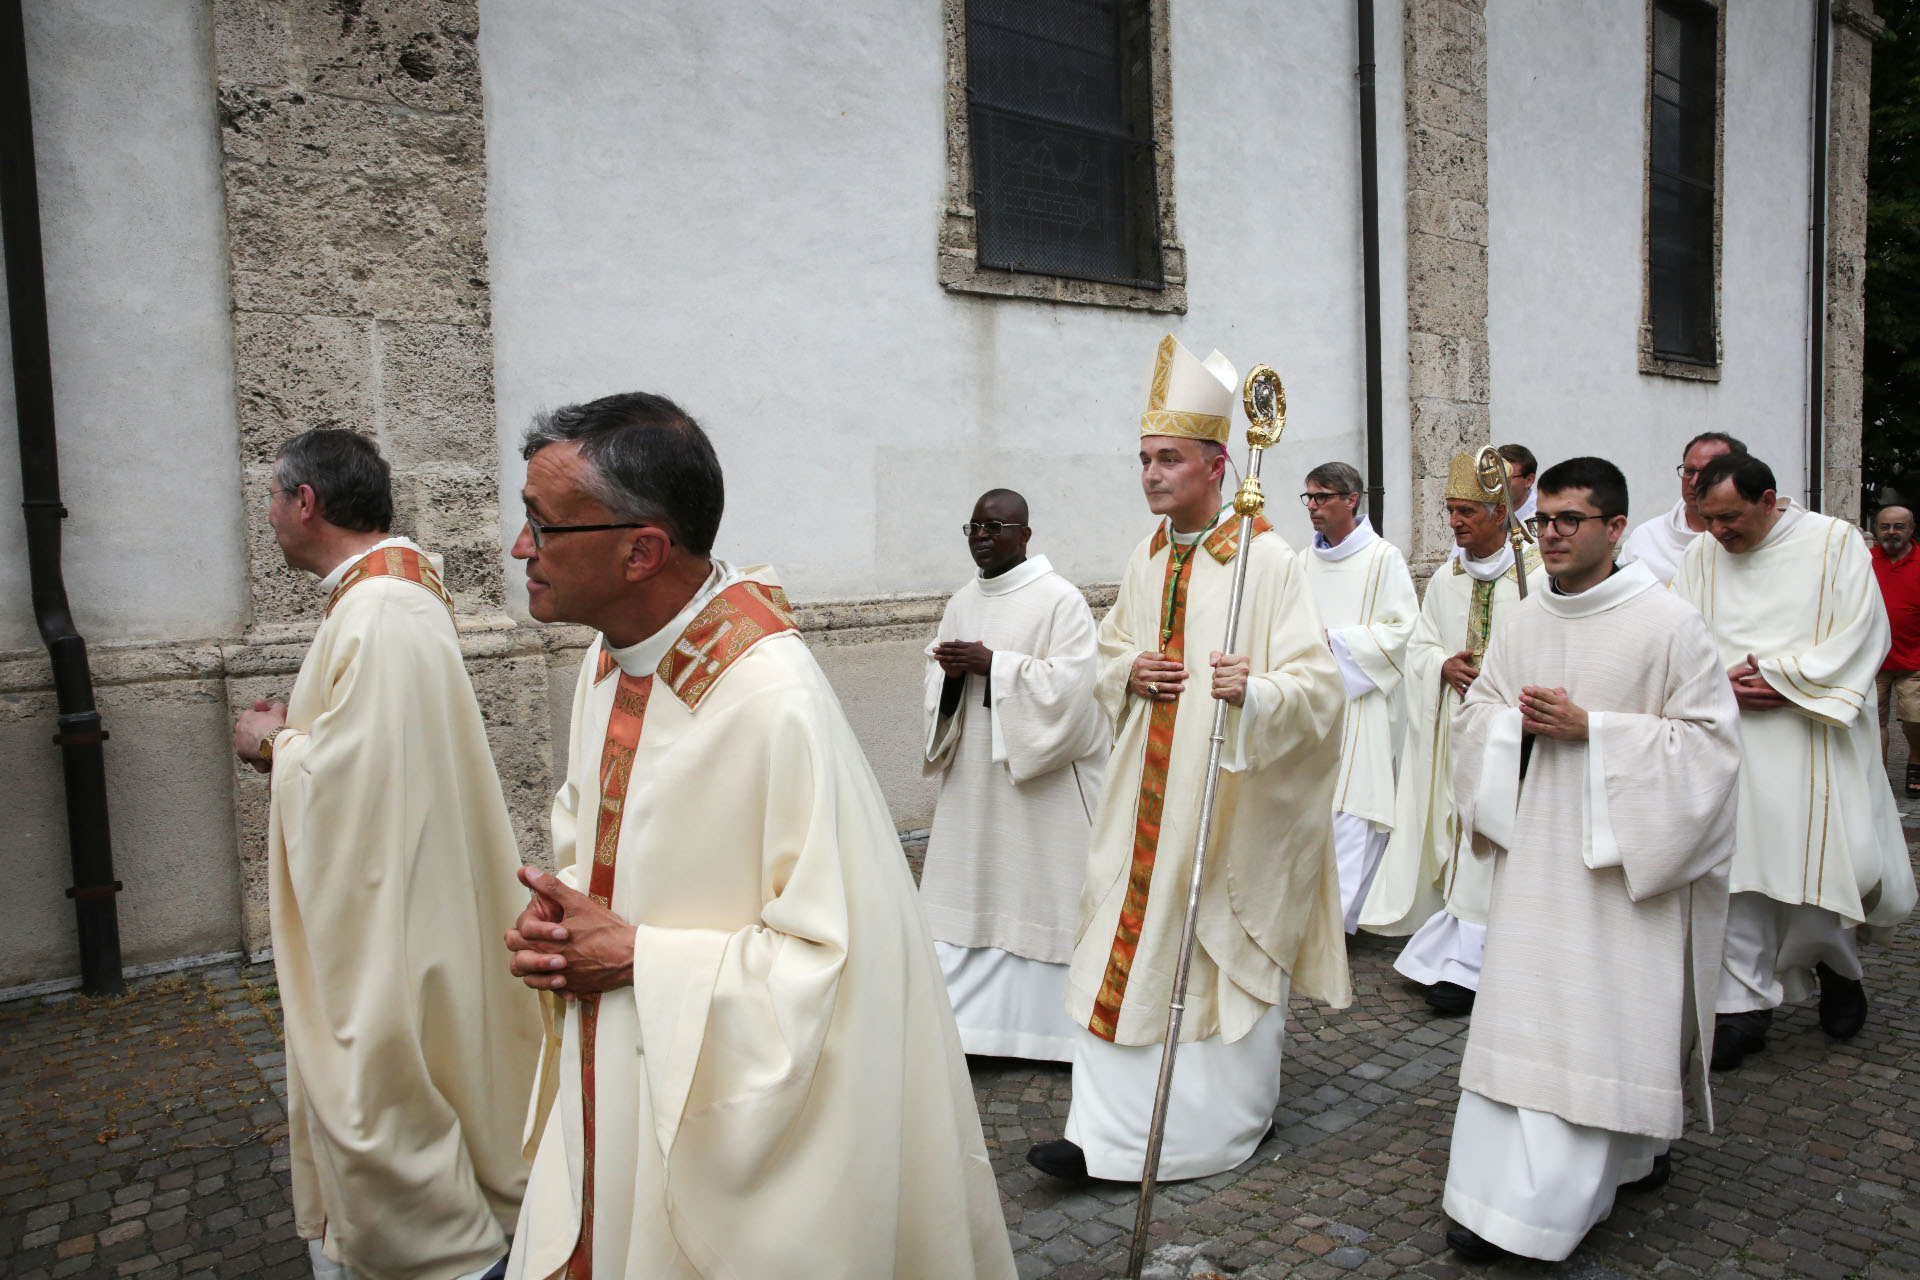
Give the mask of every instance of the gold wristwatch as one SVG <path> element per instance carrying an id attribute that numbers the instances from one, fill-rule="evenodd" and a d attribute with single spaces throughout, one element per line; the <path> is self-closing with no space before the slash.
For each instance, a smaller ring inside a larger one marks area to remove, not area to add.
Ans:
<path id="1" fill-rule="evenodd" d="M 257 752 L 262 761 L 270 764 L 273 758 L 274 740 L 280 730 L 275 730 L 274 732 L 263 737 L 260 741 Z"/>

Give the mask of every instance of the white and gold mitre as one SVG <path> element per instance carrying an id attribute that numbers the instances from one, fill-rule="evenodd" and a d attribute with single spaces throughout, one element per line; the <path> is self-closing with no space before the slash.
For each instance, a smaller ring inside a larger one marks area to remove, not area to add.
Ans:
<path id="1" fill-rule="evenodd" d="M 1158 345 L 1146 410 L 1141 419 L 1140 436 L 1169 436 L 1205 440 L 1226 445 L 1239 382 L 1236 368 L 1216 349 L 1204 361 L 1195 357 L 1170 333 Z"/>

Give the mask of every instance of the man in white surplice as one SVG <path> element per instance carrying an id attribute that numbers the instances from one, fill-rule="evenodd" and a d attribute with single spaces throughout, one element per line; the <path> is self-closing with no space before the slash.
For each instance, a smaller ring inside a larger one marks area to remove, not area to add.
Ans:
<path id="1" fill-rule="evenodd" d="M 1619 546 L 1619 563 L 1643 563 L 1658 583 L 1670 583 L 1688 546 L 1707 528 L 1699 511 L 1696 481 L 1700 470 L 1714 458 L 1730 452 L 1747 453 L 1745 443 L 1722 432 L 1704 432 L 1690 440 L 1676 469 L 1680 479 L 1681 499 L 1674 507 L 1634 527 Z"/>
<path id="2" fill-rule="evenodd" d="M 1328 462 L 1307 473 L 1302 496 L 1316 534 L 1303 564 L 1348 696 L 1333 822 L 1345 927 L 1349 935 L 1357 929 L 1359 914 L 1394 823 L 1393 699 L 1402 677 L 1407 644 L 1419 612 L 1418 599 L 1403 554 L 1358 516 L 1363 482 L 1356 468 L 1341 462 Z"/>
<path id="3" fill-rule="evenodd" d="M 1460 841 L 1451 783 L 1450 737 L 1453 713 L 1479 673 L 1492 621 L 1519 601 L 1519 587 L 1504 505 L 1487 502 L 1477 476 L 1474 453 L 1461 452 L 1451 462 L 1445 499 L 1458 553 L 1431 577 L 1407 651 L 1405 687 L 1406 728 L 1399 763 L 1393 830 L 1360 914 L 1360 927 L 1391 936 L 1412 935 L 1396 962 L 1396 970 L 1426 987 L 1426 1000 L 1436 1012 L 1455 1017 L 1472 1009 L 1484 942 L 1489 871 L 1475 860 L 1458 856 Z M 1529 544 L 1524 555 L 1530 591 L 1544 590 L 1545 579 L 1536 548 Z"/>
<path id="4" fill-rule="evenodd" d="M 1890 629 L 1866 547 L 1854 526 L 1777 499 L 1772 469 L 1749 454 L 1725 454 L 1709 462 L 1696 478 L 1699 507 L 1709 534 L 1688 546 L 1672 589 L 1700 610 L 1712 632 L 1741 712 L 1743 762 L 1737 832 L 1712 1066 L 1729 1070 L 1764 1044 L 1774 1007 L 1812 995 L 1818 973 L 1820 1023 L 1829 1036 L 1847 1040 L 1863 1027 L 1867 1008 L 1854 930 L 1862 924 L 1884 929 L 1903 921 L 1915 903 L 1915 883 L 1897 809 L 1880 764 L 1875 676 L 1890 647 Z"/>
<path id="5" fill-rule="evenodd" d="M 1587 456 L 1558 463 L 1539 478 L 1538 540 L 1553 586 L 1497 618 L 1485 663 L 1454 720 L 1454 782 L 1473 858 L 1492 867 L 1489 925 L 1478 1001 L 1464 1056 L 1443 1207 L 1457 1223 L 1446 1242 L 1471 1261 L 1508 1253 L 1562 1260 L 1612 1207 L 1618 1188 L 1656 1188 L 1668 1179 L 1667 1145 L 1683 1131 L 1686 1063 L 1694 1061 L 1705 1104 L 1708 1002 L 1716 981 L 1734 829 L 1739 717 L 1710 634 L 1696 611 L 1660 586 L 1642 564 L 1614 569 L 1613 552 L 1626 527 L 1627 485 L 1617 466 Z"/>
<path id="6" fill-rule="evenodd" d="M 921 880 L 922 900 L 967 1053 L 1070 1062 L 1074 1029 L 1065 1012 L 1065 990 L 1092 811 L 1097 801 L 1109 737 L 1106 718 L 1093 695 L 1098 650 L 1093 618 L 1083 595 L 1041 556 L 1028 557 L 1028 503 L 1014 491 L 996 488 L 980 497 L 964 530 L 979 573 L 950 599 L 928 654 L 925 682 L 926 767 L 942 779 Z"/>
<path id="7" fill-rule="evenodd" d="M 1141 1178 L 1180 947 L 1216 705 L 1227 705 L 1217 803 L 1159 1173 L 1165 1179 L 1201 1178 L 1247 1160 L 1270 1128 L 1278 1099 L 1289 993 L 1345 1006 L 1351 1001 L 1330 820 L 1345 697 L 1298 559 L 1262 516 L 1242 544 L 1240 522 L 1220 494 L 1238 376 L 1220 352 L 1198 360 L 1168 334 L 1158 351 L 1139 439 L 1143 491 L 1161 523 L 1135 547 L 1100 632 L 1097 694 L 1115 726 L 1113 746 L 1089 844 L 1066 1002 L 1075 1030 L 1071 1105 L 1063 1137 L 1030 1149 L 1029 1162 L 1055 1177 Z M 1248 557 L 1236 653 L 1221 653 L 1236 556 Z"/>

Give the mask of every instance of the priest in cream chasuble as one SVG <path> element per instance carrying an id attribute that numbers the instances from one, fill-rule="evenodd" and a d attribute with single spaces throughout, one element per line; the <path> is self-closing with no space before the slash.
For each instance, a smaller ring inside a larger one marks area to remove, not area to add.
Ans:
<path id="1" fill-rule="evenodd" d="M 286 1039 L 290 1154 L 296 1231 L 307 1240 L 316 1276 L 450 1280 L 480 1275 L 505 1254 L 527 1173 L 517 1128 L 541 1047 L 538 1002 L 499 963 L 499 938 L 519 911 L 518 852 L 436 555 L 385 531 L 391 514 L 387 467 L 372 443 L 345 431 L 321 430 L 295 437 L 277 459 L 268 516 L 290 564 L 323 575 L 324 614 L 285 707 L 246 713 L 237 734 L 241 755 L 272 772 L 267 862 L 271 929 Z M 269 734 L 249 726 L 283 718 Z"/>
<path id="2" fill-rule="evenodd" d="M 1698 614 L 1637 563 L 1614 570 L 1611 556 L 1626 527 L 1627 487 L 1617 467 L 1601 458 L 1573 458 L 1540 476 L 1540 545 L 1554 585 L 1500 615 L 1480 674 L 1455 718 L 1452 745 L 1455 790 L 1473 858 L 1492 872 L 1484 968 L 1462 1066 L 1444 1205 L 1471 1235 L 1448 1240 L 1471 1259 L 1480 1244 L 1547 1261 L 1566 1258 L 1628 1183 L 1664 1181 L 1666 1145 L 1683 1133 L 1685 1077 L 1693 1066 L 1706 1122 L 1706 1062 L 1734 836 L 1740 719 L 1710 635 Z"/>
<path id="3" fill-rule="evenodd" d="M 1728 1069 L 1763 1044 L 1772 1008 L 1813 994 L 1817 972 L 1822 1026 L 1835 1038 L 1849 1038 L 1865 1023 L 1866 1003 L 1854 930 L 1862 924 L 1887 928 L 1905 919 L 1915 903 L 1915 884 L 1899 817 L 1879 756 L 1875 675 L 1891 645 L 1891 633 L 1866 546 L 1853 526 L 1778 500 L 1770 467 L 1748 455 L 1727 454 L 1711 460 L 1696 481 L 1709 535 L 1690 544 L 1672 588 L 1707 620 L 1740 707 L 1743 765 L 1723 970 L 1718 991 L 1715 1066 Z"/>
<path id="4" fill-rule="evenodd" d="M 1348 696 L 1333 820 L 1345 929 L 1352 934 L 1394 823 L 1393 701 L 1403 678 L 1407 645 L 1419 614 L 1419 602 L 1403 555 L 1358 515 L 1363 486 L 1358 472 L 1346 463 L 1324 464 L 1307 474 L 1304 496 L 1315 535 L 1303 564 Z"/>
<path id="5" fill-rule="evenodd" d="M 1343 1007 L 1351 1001 L 1330 820 L 1346 698 L 1300 563 L 1262 518 L 1242 546 L 1238 519 L 1218 502 L 1237 377 L 1219 352 L 1202 363 L 1169 336 L 1162 345 L 1141 430 L 1143 486 L 1161 524 L 1135 548 L 1101 629 L 1097 693 L 1115 728 L 1105 787 L 1094 821 L 1066 1003 L 1076 1027 L 1072 1103 L 1063 1141 L 1035 1148 L 1028 1159 L 1047 1172 L 1130 1180 L 1140 1178 L 1187 897 L 1215 705 L 1228 702 L 1227 739 L 1160 1174 L 1164 1178 L 1202 1177 L 1245 1160 L 1264 1136 L 1278 1102 L 1286 1004 L 1290 990 Z M 1221 655 L 1235 555 L 1249 556 L 1236 655 Z"/>
<path id="6" fill-rule="evenodd" d="M 1521 598 L 1503 506 L 1486 503 L 1474 472 L 1474 454 L 1462 452 L 1452 460 L 1445 502 L 1459 553 L 1433 573 L 1407 650 L 1404 688 L 1406 727 L 1400 755 L 1392 832 L 1358 921 L 1363 929 L 1394 936 L 1413 935 L 1395 963 L 1398 971 L 1429 988 L 1428 999 L 1438 1011 L 1455 1015 L 1470 1009 L 1484 944 L 1489 878 L 1488 869 L 1457 855 L 1461 838 L 1452 792 L 1451 725 L 1462 696 L 1478 673 L 1494 621 Z M 1535 547 L 1528 545 L 1525 558 L 1530 592 L 1544 590 L 1547 582 Z"/>
<path id="7" fill-rule="evenodd" d="M 555 1021 L 527 1125 L 533 1168 L 508 1275 L 519 1277 L 1012 1277 L 1012 1257 L 957 1032 L 915 889 L 879 786 L 829 684 L 796 629 L 779 583 L 767 568 L 734 569 L 710 555 L 721 506 L 718 462 L 700 428 L 663 397 L 632 394 L 559 410 L 538 420 L 528 443 L 528 524 L 514 550 L 527 564 L 535 617 L 607 624 L 588 651 L 574 694 L 566 778 L 552 809 L 558 877 L 522 872 L 536 896 L 515 924 L 513 968 L 532 985 L 575 996 Z"/>
<path id="8" fill-rule="evenodd" d="M 965 529 L 979 573 L 950 599 L 927 655 L 924 693 L 927 770 L 940 778 L 940 791 L 921 877 L 921 893 L 965 1049 L 972 1054 L 1070 1061 L 1073 1025 L 1064 1014 L 1064 995 L 1093 806 L 1097 803 L 1110 732 L 1093 690 L 1097 661 L 1095 625 L 1084 596 L 1041 556 L 1028 556 L 1028 505 L 1020 495 L 1004 488 L 981 496 Z"/>

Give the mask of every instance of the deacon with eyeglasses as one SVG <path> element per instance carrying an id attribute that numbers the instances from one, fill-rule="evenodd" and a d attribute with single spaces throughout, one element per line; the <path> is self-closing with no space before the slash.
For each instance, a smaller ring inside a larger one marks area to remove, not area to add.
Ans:
<path id="1" fill-rule="evenodd" d="M 1616 569 L 1613 553 L 1627 526 L 1628 488 L 1617 466 L 1584 456 L 1558 463 L 1541 474 L 1534 529 L 1552 584 L 1496 617 L 1484 662 L 1452 724 L 1452 785 L 1467 857 L 1486 870 L 1493 891 L 1476 1010 L 1465 1050 L 1444 1200 L 1450 1248 L 1476 1262 L 1512 1253 L 1543 1260 L 1563 1260 L 1613 1207 L 1616 1191 L 1657 1189 L 1669 1176 L 1667 1145 L 1683 1131 L 1685 1075 L 1692 1066 L 1709 1128 L 1706 1060 L 1734 842 L 1740 718 L 1709 629 L 1698 612 L 1638 563 Z"/>
<path id="2" fill-rule="evenodd" d="M 922 899 L 966 1053 L 1070 1062 L 1074 1027 L 1066 1012 L 1066 983 L 1093 810 L 1098 800 L 1111 730 L 1094 692 L 1099 657 L 1095 624 L 1084 595 L 1041 555 L 1027 555 L 1031 532 L 1027 500 L 1009 489 L 983 493 L 962 529 L 976 572 L 951 598 L 925 655 L 925 769 L 941 781 L 921 882 Z"/>

